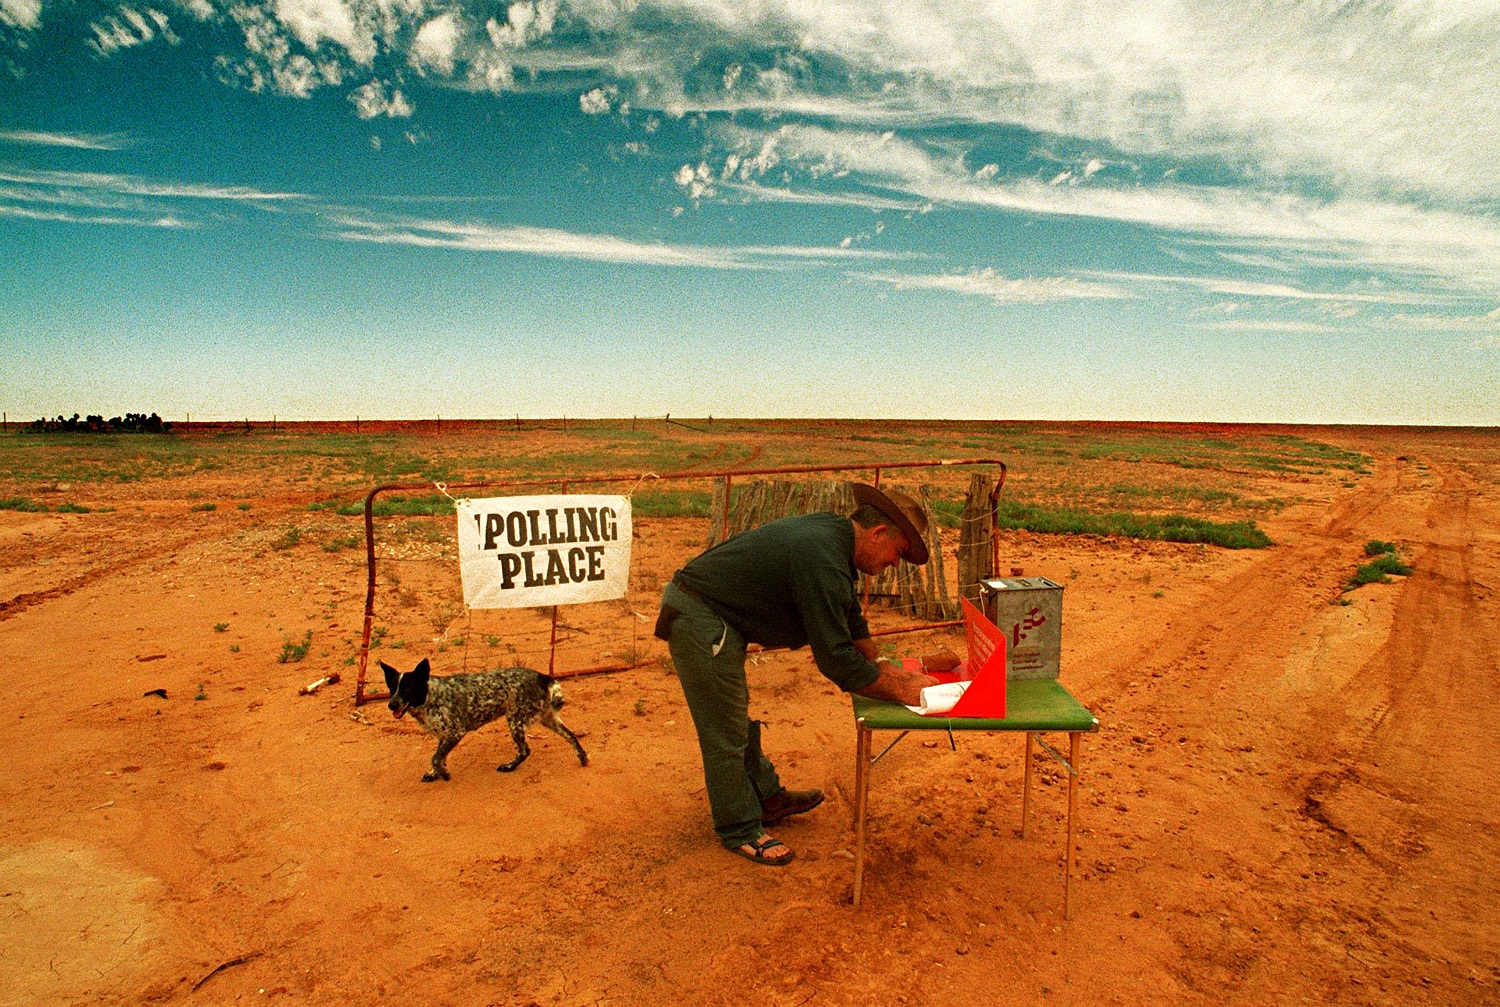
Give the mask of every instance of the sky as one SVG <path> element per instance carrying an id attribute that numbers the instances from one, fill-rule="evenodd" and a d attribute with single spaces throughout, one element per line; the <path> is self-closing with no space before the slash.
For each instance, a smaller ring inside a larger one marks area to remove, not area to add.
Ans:
<path id="1" fill-rule="evenodd" d="M 157 412 L 169 419 L 696 416 L 1100 420 L 1497 425 L 1500 410 L 1500 1 L 1038 2 L 827 0 L 130 0 L 0 0 L 0 407 L 11 421 L 78 413 Z"/>

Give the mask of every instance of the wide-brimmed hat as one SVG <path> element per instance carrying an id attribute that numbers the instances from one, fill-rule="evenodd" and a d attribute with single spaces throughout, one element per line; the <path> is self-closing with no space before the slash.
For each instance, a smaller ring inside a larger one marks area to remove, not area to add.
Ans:
<path id="1" fill-rule="evenodd" d="M 890 519 L 890 523 L 902 532 L 907 542 L 907 547 L 902 553 L 902 558 L 913 564 L 922 565 L 928 561 L 929 555 L 924 533 L 927 523 L 926 515 L 921 505 L 907 495 L 895 490 L 883 491 L 871 485 L 852 482 L 851 487 L 857 506 L 871 506 Z"/>

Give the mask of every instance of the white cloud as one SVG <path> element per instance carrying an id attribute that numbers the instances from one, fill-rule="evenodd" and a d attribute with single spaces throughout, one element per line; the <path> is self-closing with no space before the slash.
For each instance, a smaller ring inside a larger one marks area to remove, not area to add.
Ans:
<path id="1" fill-rule="evenodd" d="M 1335 327 L 1315 322 L 1291 320 L 1266 320 L 1239 319 L 1230 321 L 1201 323 L 1200 328 L 1218 331 L 1257 333 L 1312 334 L 1332 334 L 1341 331 Z"/>
<path id="2" fill-rule="evenodd" d="M 684 163 L 674 174 L 673 179 L 689 198 L 696 200 L 712 196 L 716 194 L 714 172 L 706 162 L 701 162 L 696 167 Z"/>
<path id="3" fill-rule="evenodd" d="M 514 2 L 507 9 L 507 21 L 503 24 L 492 18 L 486 24 L 486 32 L 493 45 L 498 48 L 519 47 L 551 34 L 560 5 L 554 0 L 537 0 L 537 2 Z"/>
<path id="4" fill-rule="evenodd" d="M 764 38 L 772 25 L 806 51 L 849 66 L 850 82 L 870 82 L 830 99 L 816 75 L 779 74 L 780 88 L 755 94 L 761 108 L 794 116 L 817 104 L 820 114 L 848 122 L 1011 124 L 1054 135 L 1094 139 L 1124 151 L 1215 157 L 1277 175 L 1315 173 L 1356 186 L 1413 188 L 1463 199 L 1500 193 L 1490 161 L 1500 146 L 1500 74 L 1494 73 L 1494 53 L 1500 50 L 1500 11 L 1491 4 L 1451 7 L 1430 3 L 1350 5 L 1266 4 L 1224 5 L 1213 0 L 1184 0 L 1168 5 L 1132 2 L 1082 5 L 1066 0 L 945 4 L 876 0 L 756 6 L 704 0 L 673 5 L 680 22 L 695 22 L 724 45 Z M 697 95 L 681 81 L 695 69 L 663 41 L 635 35 L 620 44 L 656 56 L 654 90 L 691 111 L 732 105 L 721 91 Z M 602 24 L 619 24 L 620 15 L 583 3 L 578 16 Z M 732 104 L 756 107 L 739 88 Z"/>
<path id="5" fill-rule="evenodd" d="M 412 66 L 420 70 L 430 70 L 445 76 L 453 73 L 462 27 L 461 21 L 456 13 L 450 10 L 422 24 L 417 32 L 410 51 L 409 60 Z"/>
<path id="6" fill-rule="evenodd" d="M 1298 259 L 1305 265 L 1390 270 L 1479 292 L 1500 291 L 1500 222 L 1491 216 L 1352 197 L 1323 200 L 1246 189 L 1165 183 L 1156 186 L 1050 185 L 1028 179 L 997 181 L 977 178 L 952 157 L 938 157 L 913 142 L 882 133 L 803 126 L 784 126 L 761 134 L 731 126 L 717 133 L 733 159 L 742 151 L 758 148 L 764 162 L 782 169 L 791 166 L 813 179 L 852 172 L 866 184 L 943 204 L 1034 214 L 1080 217 L 1145 227 L 1229 245 L 1239 254 Z M 753 175 L 748 158 L 734 161 L 739 176 Z"/>
<path id="7" fill-rule="evenodd" d="M 140 226 L 174 230 L 195 229 L 197 225 L 171 216 L 135 217 L 100 214 L 83 214 L 71 211 L 57 210 L 42 210 L 21 206 L 11 206 L 0 203 L 0 217 L 9 217 L 57 223 L 68 223 L 123 226 Z"/>
<path id="8" fill-rule="evenodd" d="M 36 30 L 40 25 L 41 0 L 0 0 L 0 23 L 25 30 Z"/>
<path id="9" fill-rule="evenodd" d="M 115 135 L 64 134 L 51 132 L 19 130 L 0 130 L 0 140 L 18 143 L 96 150 L 117 150 L 125 146 L 125 142 Z"/>
<path id="10" fill-rule="evenodd" d="M 596 87 L 582 94 L 579 99 L 580 109 L 586 115 L 597 115 L 606 113 L 610 111 L 612 99 L 619 93 L 616 88 Z"/>
<path id="11" fill-rule="evenodd" d="M 392 118 L 404 118 L 412 115 L 413 109 L 400 90 L 393 88 L 388 95 L 382 81 L 373 80 L 356 89 L 348 96 L 348 100 L 355 105 L 358 116 L 362 119 L 371 119 L 382 115 Z"/>
<path id="12" fill-rule="evenodd" d="M 1480 341 L 1492 345 L 1497 345 L 1496 340 L 1500 338 L 1500 307 L 1488 312 L 1467 314 L 1395 314 L 1389 321 L 1402 327 L 1415 330 L 1453 332 L 1478 332 L 1486 335 Z"/>
<path id="13" fill-rule="evenodd" d="M 719 269 L 766 269 L 789 268 L 798 262 L 817 261 L 829 262 L 886 258 L 878 254 L 829 248 L 786 246 L 750 246 L 726 247 L 637 242 L 608 235 L 571 232 L 557 229 L 525 226 L 500 226 L 440 220 L 381 220 L 347 214 L 333 220 L 341 229 L 336 236 L 344 240 L 489 253 L 510 253 L 555 258 L 639 265 Z"/>
<path id="14" fill-rule="evenodd" d="M 306 47 L 314 50 L 325 40 L 341 46 L 357 64 L 369 64 L 377 51 L 371 30 L 357 24 L 352 10 L 341 0 L 274 0 L 273 9 L 275 18 L 283 25 Z"/>
<path id="15" fill-rule="evenodd" d="M 52 171 L 8 168 L 0 170 L 0 214 L 18 218 L 68 223 L 125 225 L 172 229 L 199 227 L 180 212 L 192 203 L 205 201 L 254 205 L 279 204 L 291 206 L 307 202 L 306 197 L 293 193 L 267 192 L 246 187 L 158 181 L 124 174 Z"/>
<path id="16" fill-rule="evenodd" d="M 967 273 L 922 275 L 918 274 L 863 274 L 863 278 L 905 290 L 938 290 L 969 296 L 983 297 L 1003 304 L 1038 304 L 1070 300 L 1122 300 L 1132 298 L 1127 288 L 1063 277 L 1008 278 L 988 268 Z"/>
<path id="17" fill-rule="evenodd" d="M 357 66 L 368 69 L 382 51 L 441 77 L 463 72 L 469 86 L 501 90 L 515 86 L 518 69 L 529 87 L 566 87 L 587 95 L 596 79 L 612 80 L 640 108 L 683 114 L 751 110 L 771 116 L 882 129 L 942 125 L 957 137 L 966 129 L 1014 126 L 1130 154 L 1210 161 L 1246 169 L 1246 176 L 1274 189 L 1277 179 L 1312 176 L 1361 199 L 1411 192 L 1457 203 L 1500 197 L 1492 153 L 1500 148 L 1500 75 L 1493 70 L 1500 44 L 1500 9 L 1493 3 L 1446 4 L 1421 0 L 1390 4 L 1223 4 L 1214 0 L 1080 4 L 1067 0 L 946 4 L 923 0 L 844 0 L 840 2 L 575 0 L 567 5 L 568 38 L 555 34 L 563 10 L 558 0 L 516 0 L 501 18 L 475 6 L 424 0 L 240 0 L 228 9 L 239 24 L 268 19 L 285 46 L 293 41 L 309 51 L 337 47 Z M 137 44 L 158 22 L 146 8 L 123 7 L 97 24 L 99 48 Z M 41 0 L 0 0 L 0 20 L 34 29 L 40 17 Z M 1076 166 L 1073 180 L 1109 175 L 1110 156 L 1103 152 Z M 247 30 L 246 48 L 279 63 L 265 39 Z M 179 0 L 199 19 L 213 16 L 208 0 Z M 273 78 L 271 66 L 233 74 L 248 82 Z"/>
<path id="18" fill-rule="evenodd" d="M 56 189 L 86 191 L 131 196 L 235 201 L 242 202 L 286 201 L 307 199 L 304 195 L 290 192 L 271 192 L 240 186 L 225 186 L 196 183 L 160 182 L 125 174 L 0 168 L 0 181 L 35 188 L 39 193 Z"/>
<path id="19" fill-rule="evenodd" d="M 107 15 L 89 25 L 95 36 L 87 44 L 101 55 L 108 56 L 119 50 L 151 42 L 159 33 L 167 41 L 174 44 L 179 40 L 170 30 L 167 16 L 159 11 L 149 8 L 144 14 L 128 6 L 120 6 L 116 14 Z"/>
<path id="20" fill-rule="evenodd" d="M 1219 259 L 1253 269 L 1267 271 L 1289 271 L 1291 267 L 1285 260 L 1271 255 L 1243 253 L 1221 249 L 1215 249 L 1214 253 Z"/>
<path id="21" fill-rule="evenodd" d="M 1094 272 L 1089 275 L 1116 282 L 1135 285 L 1184 286 L 1223 296 L 1264 298 L 1291 301 L 1316 301 L 1344 303 L 1391 304 L 1432 304 L 1437 300 L 1429 294 L 1393 290 L 1381 293 L 1368 293 L 1357 290 L 1337 291 L 1310 290 L 1286 284 L 1260 282 L 1234 277 L 1215 277 L 1109 272 Z"/>
<path id="22" fill-rule="evenodd" d="M 864 193 L 833 193 L 763 185 L 757 183 L 720 182 L 719 187 L 742 198 L 747 202 L 772 202 L 854 207 L 866 209 L 876 212 L 891 211 L 910 213 L 920 212 L 929 205 L 921 201 L 908 199 L 895 199 Z"/>

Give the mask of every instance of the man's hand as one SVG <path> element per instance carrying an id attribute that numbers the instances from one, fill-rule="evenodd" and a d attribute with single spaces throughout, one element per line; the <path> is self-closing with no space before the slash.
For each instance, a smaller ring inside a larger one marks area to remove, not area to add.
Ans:
<path id="1" fill-rule="evenodd" d="M 910 706 L 920 705 L 920 689 L 939 683 L 932 676 L 916 672 L 909 672 L 897 663 L 885 658 L 875 661 L 880 674 L 876 681 L 866 688 L 856 691 L 861 695 L 869 698 L 894 701 Z"/>

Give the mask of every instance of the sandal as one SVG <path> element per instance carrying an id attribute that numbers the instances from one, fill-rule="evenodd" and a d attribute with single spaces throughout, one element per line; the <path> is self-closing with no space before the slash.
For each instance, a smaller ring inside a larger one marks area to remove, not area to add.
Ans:
<path id="1" fill-rule="evenodd" d="M 795 852 L 790 850 L 784 855 L 772 857 L 766 855 L 766 851 L 779 847 L 785 847 L 781 841 L 767 836 L 763 836 L 759 839 L 750 841 L 744 845 L 750 846 L 754 852 L 747 852 L 739 847 L 729 847 L 730 851 L 739 856 L 757 863 L 773 866 L 784 866 L 795 858 Z"/>

